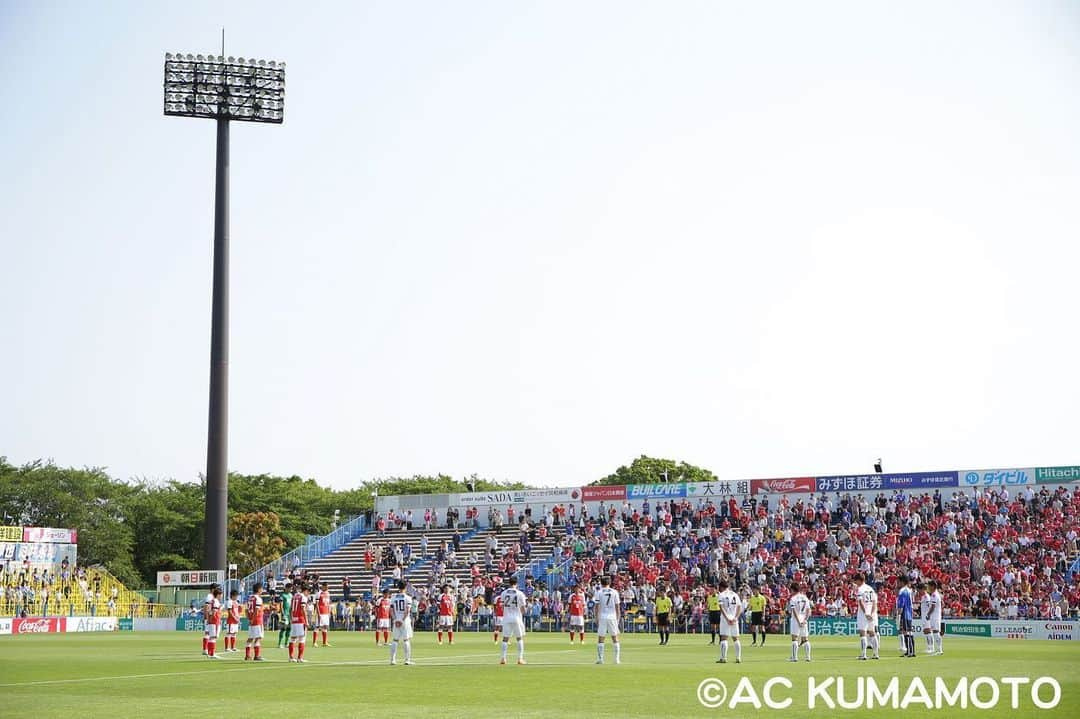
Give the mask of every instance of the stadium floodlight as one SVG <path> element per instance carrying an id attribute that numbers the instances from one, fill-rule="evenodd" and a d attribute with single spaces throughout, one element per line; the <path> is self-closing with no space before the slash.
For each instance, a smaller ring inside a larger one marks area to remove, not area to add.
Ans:
<path id="1" fill-rule="evenodd" d="M 261 63 L 217 55 L 165 53 L 163 102 L 165 115 L 216 120 L 215 214 L 214 231 L 211 349 L 204 537 L 205 569 L 221 570 L 226 567 L 227 498 L 228 491 L 227 456 L 228 382 L 229 228 L 228 207 L 229 185 L 229 124 L 232 120 L 280 125 L 284 119 L 285 62 Z"/>

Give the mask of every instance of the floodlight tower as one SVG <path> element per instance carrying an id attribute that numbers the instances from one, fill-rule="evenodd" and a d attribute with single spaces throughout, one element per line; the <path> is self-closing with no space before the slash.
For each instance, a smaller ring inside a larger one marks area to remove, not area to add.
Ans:
<path id="1" fill-rule="evenodd" d="M 263 123 L 282 124 L 284 116 L 285 63 L 281 62 L 229 57 L 166 53 L 164 69 L 164 115 L 211 119 L 216 121 L 216 152 L 211 346 L 204 538 L 205 569 L 226 569 L 227 502 L 228 348 L 229 176 L 229 123 L 233 120 Z"/>

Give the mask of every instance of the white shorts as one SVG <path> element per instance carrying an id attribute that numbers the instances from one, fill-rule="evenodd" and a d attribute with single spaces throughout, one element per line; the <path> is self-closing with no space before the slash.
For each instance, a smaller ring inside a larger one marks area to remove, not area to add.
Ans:
<path id="1" fill-rule="evenodd" d="M 728 621 L 727 619 L 722 617 L 718 627 L 718 634 L 721 636 L 727 636 L 731 637 L 738 636 L 739 632 L 739 621 L 737 620 L 733 622 Z"/>
<path id="2" fill-rule="evenodd" d="M 789 622 L 790 635 L 794 636 L 803 637 L 808 637 L 809 622 L 800 626 L 797 620 L 793 616 Z"/>
<path id="3" fill-rule="evenodd" d="M 597 632 L 597 637 L 606 637 L 608 636 L 616 638 L 619 636 L 618 620 L 614 618 L 603 618 L 598 621 Z"/>
<path id="4" fill-rule="evenodd" d="M 923 626 L 924 632 L 929 631 L 932 633 L 941 633 L 941 617 L 932 617 L 923 622 Z"/>
<path id="5" fill-rule="evenodd" d="M 231 637 L 235 637 L 237 632 L 241 629 L 239 624 L 225 624 L 225 633 Z"/>
<path id="6" fill-rule="evenodd" d="M 292 623 L 290 626 L 290 639 L 299 639 L 303 640 L 305 638 L 306 630 L 305 624 L 301 623 Z"/>
<path id="7" fill-rule="evenodd" d="M 330 627 L 330 614 L 319 614 L 318 619 L 318 627 Z"/>
<path id="8" fill-rule="evenodd" d="M 220 633 L 220 624 L 206 624 L 205 627 L 204 634 L 208 639 L 212 639 L 216 640 Z"/>
<path id="9" fill-rule="evenodd" d="M 445 615 L 439 615 L 438 624 L 441 627 L 446 627 L 448 628 L 453 626 L 453 617 Z"/>
<path id="10" fill-rule="evenodd" d="M 248 639 L 263 639 L 263 625 L 250 625 L 248 632 Z"/>
<path id="11" fill-rule="evenodd" d="M 382 630 L 390 630 L 390 621 L 387 617 L 386 619 L 377 619 L 377 629 Z"/>
<path id="12" fill-rule="evenodd" d="M 861 614 L 857 615 L 857 631 L 876 631 L 878 622 L 876 617 L 867 617 Z"/>
<path id="13" fill-rule="evenodd" d="M 504 617 L 502 624 L 504 638 L 523 638 L 525 635 L 525 627 L 522 619 L 512 619 Z"/>
<path id="14" fill-rule="evenodd" d="M 395 641 L 400 641 L 411 640 L 413 637 L 413 630 L 411 622 L 401 622 L 400 626 L 394 626 L 392 632 L 392 639 Z"/>
<path id="15" fill-rule="evenodd" d="M 495 616 L 494 619 L 494 626 L 497 628 L 501 628 L 503 624 L 503 621 L 504 617 L 500 616 Z"/>
<path id="16" fill-rule="evenodd" d="M 572 627 L 584 627 L 584 616 L 580 615 L 570 615 L 569 624 Z"/>

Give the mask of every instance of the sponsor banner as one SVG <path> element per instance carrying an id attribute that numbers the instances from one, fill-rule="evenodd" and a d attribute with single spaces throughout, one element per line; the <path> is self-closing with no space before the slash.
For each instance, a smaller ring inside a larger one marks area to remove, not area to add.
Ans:
<path id="1" fill-rule="evenodd" d="M 1035 479 L 1037 483 L 1066 483 L 1080 481 L 1080 466 L 1060 466 L 1056 467 L 1044 467 L 1035 469 Z"/>
<path id="2" fill-rule="evenodd" d="M 926 489 L 958 486 L 958 473 L 953 471 L 947 472 L 923 472 L 817 477 L 816 486 L 818 492 L 839 492 L 862 491 Z"/>
<path id="3" fill-rule="evenodd" d="M 20 526 L 0 526 L 0 541 L 11 542 L 18 542 L 22 541 L 23 535 L 23 528 Z"/>
<path id="4" fill-rule="evenodd" d="M 750 486 L 752 494 L 795 493 L 813 493 L 816 488 L 815 478 L 808 477 L 800 478 L 766 479 L 751 480 Z"/>
<path id="5" fill-rule="evenodd" d="M 749 480 L 736 480 L 734 481 L 722 481 L 708 482 L 686 483 L 686 493 L 688 497 L 699 497 L 707 499 L 716 495 L 727 497 L 734 494 L 745 495 L 750 493 L 751 484 Z"/>
<path id="6" fill-rule="evenodd" d="M 597 501 L 626 500 L 627 496 L 627 487 L 623 485 L 608 485 L 606 486 L 583 487 L 581 491 L 582 495 L 582 501 L 588 502 Z"/>
<path id="7" fill-rule="evenodd" d="M 225 575 L 224 570 L 202 570 L 198 571 L 166 571 L 157 573 L 157 586 L 164 587 L 201 586 L 220 585 L 224 583 Z"/>
<path id="8" fill-rule="evenodd" d="M 61 633 L 65 631 L 65 617 L 33 617 L 29 618 L 13 618 L 11 634 L 31 634 L 54 633 Z"/>
<path id="9" fill-rule="evenodd" d="M 629 500 L 639 499 L 662 498 L 682 498 L 687 496 L 687 490 L 686 483 L 657 483 L 655 484 L 639 484 L 627 486 L 627 495 Z"/>
<path id="10" fill-rule="evenodd" d="M 858 636 L 856 617 L 810 617 L 808 626 L 809 634 L 815 635 Z M 880 617 L 878 623 L 878 634 L 882 636 L 897 636 L 897 627 L 894 619 Z"/>
<path id="11" fill-rule="evenodd" d="M 458 495 L 458 504 L 462 506 L 502 504 L 554 504 L 580 501 L 582 497 L 581 488 L 566 488 L 535 489 L 519 490 L 503 490 L 484 492 L 463 493 Z"/>
<path id="12" fill-rule="evenodd" d="M 1075 622 L 1056 620 L 989 620 L 984 623 L 990 624 L 991 636 L 995 638 L 1024 639 L 1061 640 L 1065 641 L 1080 640 L 1080 626 Z"/>
<path id="13" fill-rule="evenodd" d="M 180 616 L 175 619 L 175 631 L 204 631 L 205 627 L 204 617 L 200 616 L 190 617 Z M 242 617 L 240 622 L 239 631 L 248 631 L 248 618 Z M 224 632 L 224 622 L 223 622 L 221 631 Z"/>
<path id="14" fill-rule="evenodd" d="M 133 631 L 139 632 L 144 631 L 173 631 L 177 630 L 175 618 L 135 618 L 133 621 Z M 123 619 L 121 625 L 121 630 L 124 630 Z"/>
<path id="15" fill-rule="evenodd" d="M 27 559 L 34 564 L 48 563 L 53 564 L 60 564 L 66 557 L 71 565 L 75 564 L 77 545 L 46 542 L 24 542 L 17 545 L 16 559 L 21 560 Z"/>
<path id="16" fill-rule="evenodd" d="M 10 561 L 16 559 L 18 551 L 19 543 L 13 542 L 0 542 L 0 561 Z"/>
<path id="17" fill-rule="evenodd" d="M 1031 468 L 1022 468 L 1018 469 L 963 470 L 959 471 L 960 486 L 967 487 L 1013 486 L 1030 484 L 1035 482 L 1035 470 Z"/>
<path id="18" fill-rule="evenodd" d="M 77 530 L 71 529 L 31 527 L 24 527 L 21 539 L 24 542 L 38 542 L 68 544 L 77 544 Z"/>
<path id="19" fill-rule="evenodd" d="M 991 628 L 989 622 L 961 621 L 945 621 L 943 624 L 943 633 L 949 635 L 976 637 L 992 637 Z"/>
<path id="20" fill-rule="evenodd" d="M 10 635 L 12 632 L 13 618 L 7 617 L 0 617 L 0 635 Z"/>
<path id="21" fill-rule="evenodd" d="M 71 633 L 96 632 L 110 632 L 117 631 L 118 625 L 118 619 L 115 617 L 101 617 L 91 616 L 89 617 L 68 617 L 66 620 L 66 627 L 64 631 Z"/>
<path id="22" fill-rule="evenodd" d="M 134 622 L 133 618 L 129 617 L 123 617 L 118 619 L 118 627 L 119 631 L 134 631 Z"/>

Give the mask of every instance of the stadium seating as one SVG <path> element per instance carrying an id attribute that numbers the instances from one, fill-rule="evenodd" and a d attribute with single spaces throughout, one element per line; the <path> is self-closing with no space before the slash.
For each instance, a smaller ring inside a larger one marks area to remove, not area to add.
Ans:
<path id="1" fill-rule="evenodd" d="M 435 554 L 443 542 L 450 547 L 455 529 L 437 528 L 429 529 L 387 529 L 384 534 L 368 533 L 327 555 L 312 561 L 297 569 L 318 575 L 320 581 L 326 581 L 335 600 L 341 598 L 343 578 L 349 577 L 354 597 L 361 597 L 371 591 L 374 574 L 377 569 L 385 583 L 391 575 L 393 566 L 380 563 L 384 548 L 393 545 L 409 545 L 412 559 L 407 562 L 403 573 L 411 582 L 424 584 L 428 582 Z M 494 530 L 465 528 L 459 529 L 461 550 L 457 552 L 457 565 L 445 567 L 444 581 L 456 577 L 464 586 L 471 583 L 469 557 L 475 552 L 480 561 L 482 570 L 487 538 L 494 532 L 500 548 L 517 544 L 520 537 L 520 528 L 515 525 Z M 556 540 L 551 536 L 544 538 L 534 535 L 530 558 L 550 557 Z M 370 548 L 375 558 L 375 566 L 371 569 L 365 568 L 364 555 Z M 424 557 L 421 548 L 421 539 L 425 534 L 428 539 L 428 557 Z M 519 568 L 525 562 L 517 561 Z"/>

